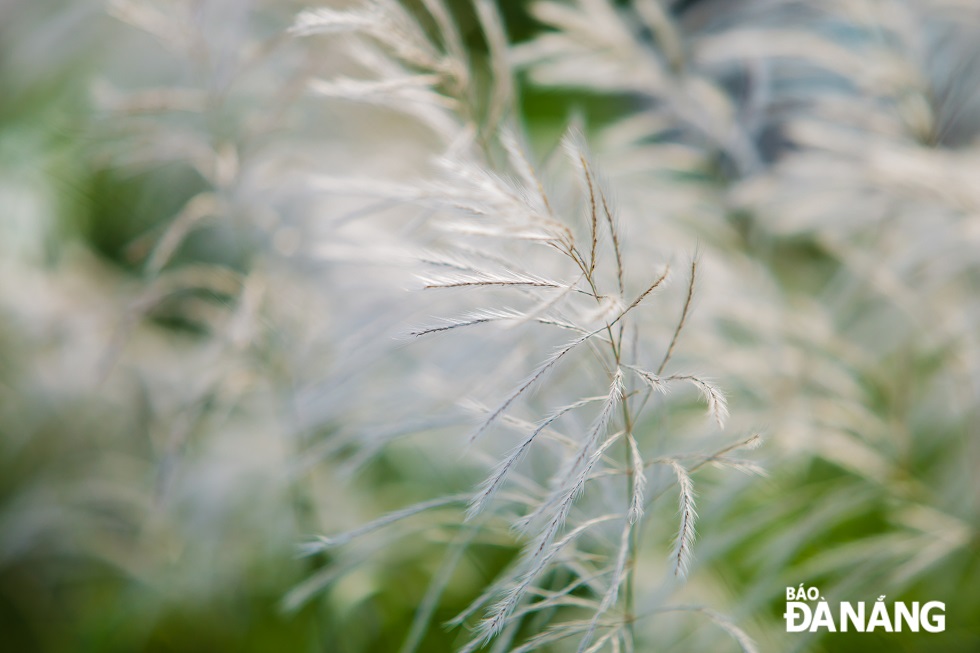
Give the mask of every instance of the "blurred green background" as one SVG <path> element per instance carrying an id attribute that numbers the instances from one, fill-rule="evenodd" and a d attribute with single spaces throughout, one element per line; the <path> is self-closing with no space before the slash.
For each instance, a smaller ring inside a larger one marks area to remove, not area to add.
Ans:
<path id="1" fill-rule="evenodd" d="M 100 2 L 7 0 L 0 5 L 0 642 L 8 651 L 397 651 L 455 533 L 444 528 L 373 557 L 371 549 L 300 559 L 295 546 L 309 535 L 355 524 L 442 491 L 465 491 L 480 476 L 429 460 L 420 444 L 387 448 L 353 478 L 326 461 L 303 464 L 309 451 L 327 450 L 343 423 L 292 423 L 298 389 L 320 382 L 317 364 L 334 355 L 316 320 L 338 309 L 322 289 L 308 294 L 324 304 L 309 303 L 301 293 L 325 278 L 290 260 L 290 224 L 267 228 L 266 206 L 182 154 L 141 161 L 147 123 L 121 121 L 104 108 L 105 79 L 150 78 L 155 85 L 206 86 L 200 69 L 176 73 L 158 63 L 162 50 L 145 47 L 138 32 L 106 14 Z M 705 520 L 732 527 L 698 552 L 701 565 L 715 575 L 761 650 L 971 652 L 980 650 L 980 574 L 975 391 L 956 386 L 958 359 L 972 352 L 914 330 L 891 350 L 851 359 L 846 346 L 806 354 L 845 363 L 868 422 L 885 431 L 856 434 L 882 467 L 867 475 L 811 451 L 770 453 L 768 480 L 744 482 L 737 495 L 704 507 Z M 786 302 L 843 304 L 832 325 L 843 341 L 857 343 L 870 315 L 882 319 L 857 282 L 846 302 L 827 290 L 851 269 L 820 235 L 770 233 L 752 212 L 732 210 L 724 217 L 742 239 L 734 247 L 768 271 Z M 780 639 L 785 586 L 805 581 L 863 601 L 890 587 L 889 600 L 945 600 L 948 631 L 941 635 L 842 634 Z M 596 130 L 642 105 L 636 97 L 523 86 L 521 110 L 534 143 L 553 143 L 576 111 Z M 418 649 L 445 652 L 465 641 L 465 633 L 444 628 L 517 553 L 516 541 L 479 542 L 467 550 Z M 251 103 L 260 104 L 264 81 L 236 96 L 229 92 L 200 119 L 178 116 L 173 125 L 210 134 L 217 150 L 228 143 L 241 165 L 277 144 L 278 126 L 256 130 Z M 158 272 L 146 262 L 176 217 L 200 194 L 215 193 L 230 208 L 182 241 Z M 261 3 L 255 30 L 272 39 L 301 3 Z M 521 3 L 502 3 L 510 37 L 523 42 L 542 28 Z M 717 159 L 690 181 L 710 195 L 731 181 Z M 457 18 L 478 62 L 486 49 L 472 10 L 460 7 Z M 292 611 L 289 592 L 322 586 L 326 590 Z M 799 390 L 835 401 L 820 380 L 803 379 Z M 776 410 L 746 391 L 740 403 Z M 810 420 L 831 419 L 814 399 Z M 221 71 L 217 54 L 203 67 Z M 755 337 L 732 330 L 731 342 Z M 293 293 L 268 290 L 289 283 Z"/>

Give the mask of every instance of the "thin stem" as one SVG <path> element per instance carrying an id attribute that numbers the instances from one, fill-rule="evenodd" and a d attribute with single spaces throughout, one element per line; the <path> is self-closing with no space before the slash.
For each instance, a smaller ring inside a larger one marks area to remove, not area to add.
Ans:
<path id="1" fill-rule="evenodd" d="M 642 520 L 638 520 L 629 525 L 629 539 L 626 560 L 626 575 L 624 593 L 624 606 L 626 625 L 630 639 L 634 639 L 634 620 L 636 553 L 639 546 L 639 525 Z M 634 473 L 634 453 L 629 441 L 632 437 L 633 425 L 632 419 L 628 409 L 625 392 L 621 403 L 625 422 L 626 437 L 624 443 L 626 454 L 627 497 L 632 497 L 635 491 L 635 485 L 639 482 Z"/>
<path id="2" fill-rule="evenodd" d="M 620 244 L 617 230 L 616 230 L 611 211 L 604 193 L 603 193 L 600 187 L 600 197 L 607 222 L 611 235 L 614 250 L 617 269 L 617 279 L 620 295 L 624 295 L 625 291 L 623 265 Z"/>
<path id="3" fill-rule="evenodd" d="M 590 195 L 592 238 L 589 262 L 573 247 L 569 253 L 582 272 L 597 302 L 602 297 L 597 288 L 594 276 L 596 259 L 598 211 L 596 192 L 587 163 L 582 157 L 581 161 Z M 634 625 L 635 598 L 636 552 L 639 547 L 639 520 L 626 526 L 629 531 L 626 558 L 626 572 L 624 592 L 625 627 L 631 641 L 635 638 Z M 620 402 L 624 424 L 624 439 L 627 485 L 627 497 L 633 497 L 640 481 L 633 470 L 637 469 L 634 447 L 630 445 L 633 438 L 634 418 L 629 409 L 628 400 L 635 392 L 627 393 L 624 388 Z M 616 369 L 622 364 L 624 323 L 620 323 L 618 337 L 614 336 L 612 327 L 623 316 L 636 306 L 664 281 L 670 268 L 635 300 L 618 318 L 606 326 L 609 338 L 609 343 Z M 606 198 L 600 191 L 602 207 L 612 235 L 617 269 L 617 279 L 620 296 L 625 292 L 621 252 L 618 236 Z M 665 358 L 664 365 L 673 347 L 687 314 L 693 290 L 693 272 L 692 268 L 692 283 L 681 319 Z M 611 581 L 618 582 L 618 578 Z"/>
<path id="4" fill-rule="evenodd" d="M 626 285 L 623 273 L 623 253 L 619 246 L 619 234 L 616 230 L 616 225 L 613 221 L 612 212 L 609 208 L 609 202 L 606 201 L 606 195 L 600 186 L 599 191 L 599 199 L 602 200 L 602 211 L 606 217 L 606 222 L 609 227 L 609 232 L 612 237 L 613 245 L 613 251 L 616 255 L 616 282 L 619 287 L 619 297 L 626 298 Z M 621 351 L 623 347 L 623 334 L 626 327 L 624 324 L 619 324 L 619 347 Z"/>
<path id="5" fill-rule="evenodd" d="M 579 157 L 583 170 L 588 190 L 590 209 L 591 247 L 589 263 L 589 271 L 590 275 L 594 273 L 596 264 L 598 239 L 598 213 L 595 188 L 587 161 L 581 154 Z"/>
<path id="6" fill-rule="evenodd" d="M 626 558 L 626 575 L 624 593 L 624 607 L 626 618 L 626 625 L 631 641 L 634 637 L 634 620 L 636 553 L 638 546 L 638 521 L 628 525 L 629 531 Z M 629 396 L 624 387 L 620 403 L 624 422 L 624 441 L 626 463 L 627 491 L 626 496 L 632 500 L 638 481 L 633 472 L 634 468 L 634 450 L 630 442 L 633 437 L 633 418 L 629 410 L 628 401 Z M 622 346 L 622 328 L 619 341 L 613 338 L 611 327 L 609 327 L 610 344 L 616 364 L 617 370 L 621 364 Z M 615 583 L 619 582 L 618 578 L 611 581 Z"/>
<path id="7" fill-rule="evenodd" d="M 686 299 L 681 316 L 664 357 L 656 372 L 659 377 L 661 375 L 671 357 L 680 334 L 685 324 L 692 300 L 695 284 L 696 274 L 698 263 L 697 254 L 692 260 L 690 279 Z"/>
<path id="8" fill-rule="evenodd" d="M 628 545 L 624 594 L 625 624 L 630 640 L 634 638 L 634 621 L 636 554 L 638 546 L 638 532 L 637 523 L 629 524 Z M 592 249 L 588 265 L 576 249 L 572 248 L 569 253 L 582 272 L 597 302 L 602 300 L 595 282 L 594 273 L 596 258 L 597 232 L 597 217 L 596 196 L 588 166 L 583 157 L 581 161 L 589 189 L 592 213 Z M 633 497 L 637 480 L 634 474 L 634 452 L 629 440 L 633 437 L 633 419 L 626 400 L 635 393 L 627 393 L 624 388 L 620 402 L 624 423 L 624 440 L 627 476 L 627 497 Z M 622 341 L 623 329 L 621 324 L 618 339 L 613 335 L 612 324 L 607 324 L 609 343 L 616 369 L 620 367 L 622 360 Z M 616 251 L 617 271 L 620 294 L 624 292 L 623 283 L 622 266 L 617 238 L 607 204 L 603 195 L 602 202 L 613 236 Z M 666 278 L 666 272 L 634 301 L 624 314 L 641 302 L 644 298 Z M 620 581 L 614 578 L 611 582 L 616 583 Z"/>

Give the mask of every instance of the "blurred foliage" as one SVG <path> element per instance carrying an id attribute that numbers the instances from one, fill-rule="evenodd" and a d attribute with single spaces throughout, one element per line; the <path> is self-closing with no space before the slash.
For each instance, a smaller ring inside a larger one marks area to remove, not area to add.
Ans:
<path id="1" fill-rule="evenodd" d="M 12 1 L 0 8 L 0 252 L 0 422 L 0 634 L 10 651 L 326 651 L 342 653 L 398 650 L 447 548 L 443 529 L 351 570 L 320 598 L 290 612 L 281 607 L 291 589 L 332 567 L 330 558 L 294 559 L 295 544 L 312 533 L 394 509 L 432 490 L 461 491 L 474 479 L 470 469 L 452 477 L 442 466 L 425 466 L 426 448 L 386 451 L 364 469 L 350 507 L 338 508 L 335 498 L 348 481 L 330 467 L 305 476 L 289 468 L 296 443 L 277 436 L 277 411 L 227 397 L 220 381 L 199 394 L 184 391 L 218 367 L 242 296 L 213 289 L 180 290 L 130 324 L 121 353 L 111 354 L 133 304 L 152 280 L 145 262 L 166 228 L 191 198 L 216 186 L 186 162 L 130 170 L 103 157 L 105 124 L 91 105 L 90 82 L 114 54 L 118 26 L 102 15 L 99 3 Z M 879 554 L 902 527 L 893 522 L 895 504 L 904 502 L 946 512 L 973 526 L 967 545 L 910 572 L 896 600 L 945 599 L 948 630 L 943 636 L 842 634 L 805 640 L 806 650 L 839 652 L 881 650 L 964 653 L 980 650 L 980 550 L 974 485 L 947 485 L 953 471 L 975 478 L 976 405 L 954 415 L 912 398 L 930 396 L 947 381 L 948 342 L 898 349 L 855 372 L 868 411 L 904 434 L 872 443 L 890 464 L 888 478 L 869 479 L 819 456 L 770 460 L 771 479 L 751 483 L 717 509 L 743 529 L 706 541 L 697 556 L 722 579 L 740 612 L 765 631 L 780 628 L 785 587 L 802 581 L 833 587 L 844 597 L 868 597 L 916 559 L 915 542 L 905 558 Z M 764 233 L 754 212 L 734 207 L 727 217 L 745 252 L 771 273 L 784 297 L 821 297 L 848 266 L 823 240 L 806 233 L 782 236 Z M 574 115 L 587 116 L 590 129 L 613 123 L 643 103 L 637 96 L 521 86 L 520 107 L 535 146 L 547 150 Z M 447 652 L 466 638 L 440 625 L 462 611 L 517 553 L 515 542 L 482 542 L 468 549 L 418 650 Z M 212 265 L 242 275 L 258 267 L 256 253 L 269 244 L 245 218 L 196 228 L 167 263 L 166 271 Z M 296 333 L 277 323 L 235 357 L 246 370 L 228 374 L 244 384 L 265 383 L 287 396 L 296 382 L 288 363 L 305 356 Z M 541 28 L 518 3 L 501 3 L 512 40 L 525 41 Z M 840 334 L 860 328 L 873 301 L 856 292 L 854 305 L 838 313 Z M 471 10 L 459 7 L 457 18 L 471 51 L 485 57 L 486 45 Z M 226 466 L 211 462 L 269 440 L 276 442 Z M 721 185 L 727 172 L 721 162 L 695 181 Z M 727 336 L 733 342 L 754 337 L 733 324 Z M 200 436 L 209 429 L 217 433 L 217 445 Z M 742 405 L 764 403 L 747 393 Z M 173 490 L 174 474 L 187 488 Z M 332 497 L 323 508 L 313 497 Z M 683 2 L 678 13 L 699 3 Z"/>

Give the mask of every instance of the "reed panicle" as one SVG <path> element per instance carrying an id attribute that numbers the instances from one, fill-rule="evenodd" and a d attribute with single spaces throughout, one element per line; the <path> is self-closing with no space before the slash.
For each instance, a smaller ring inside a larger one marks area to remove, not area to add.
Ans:
<path id="1" fill-rule="evenodd" d="M 323 0 L 305 9 L 273 0 L 77 0 L 75 6 L 113 16 L 103 72 L 44 69 L 71 50 L 62 37 L 82 22 L 72 14 L 3 32 L 0 142 L 0 255 L 0 410 L 5 488 L 0 548 L 11 570 L 37 559 L 112 561 L 156 595 L 196 596 L 205 577 L 242 585 L 256 553 L 272 551 L 301 578 L 283 581 L 281 609 L 301 620 L 321 598 L 329 619 L 363 610 L 385 631 L 351 651 L 401 644 L 402 653 L 426 650 L 432 640 L 465 652 L 721 650 L 796 649 L 770 608 L 787 586 L 820 578 L 828 593 L 851 599 L 872 581 L 892 596 L 970 576 L 958 562 L 975 544 L 975 407 L 980 404 L 979 193 L 978 13 L 969 0 L 847 2 L 542 0 L 527 3 L 372 0 Z M 85 124 L 45 116 L 27 79 L 89 83 Z M 3 26 L 62 3 L 0 2 Z M 126 188 L 164 188 L 145 202 L 127 199 Z M 14 614 L 51 617 L 29 599 Z M 99 471 L 76 472 L 79 457 L 96 459 Z M 760 424 L 777 453 L 758 452 Z M 449 635 L 431 626 L 453 612 Z"/>

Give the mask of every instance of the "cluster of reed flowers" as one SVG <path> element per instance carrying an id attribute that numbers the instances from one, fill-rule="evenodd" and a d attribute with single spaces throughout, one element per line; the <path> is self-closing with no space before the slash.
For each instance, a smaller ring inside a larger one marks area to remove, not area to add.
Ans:
<path id="1" fill-rule="evenodd" d="M 472 62 L 459 44 L 446 7 L 434 0 L 425 6 L 440 29 L 434 41 L 397 5 L 376 2 L 351 11 L 311 10 L 300 14 L 291 32 L 311 39 L 343 34 L 370 77 L 313 81 L 310 89 L 333 100 L 396 107 L 436 135 L 444 150 L 435 149 L 429 175 L 399 181 L 332 175 L 312 177 L 318 191 L 380 200 L 400 208 L 423 207 L 426 216 L 409 234 L 421 251 L 406 250 L 402 269 L 417 269 L 422 290 L 452 295 L 471 309 L 409 330 L 409 339 L 457 339 L 454 333 L 498 329 L 507 348 L 519 347 L 518 365 L 526 376 L 486 404 L 482 397 L 460 398 L 479 423 L 464 438 L 467 453 L 488 460 L 489 472 L 476 490 L 423 501 L 343 535 L 319 537 L 303 548 L 308 556 L 339 547 L 427 511 L 464 503 L 467 539 L 512 530 L 522 552 L 452 623 L 462 625 L 478 617 L 475 634 L 460 650 L 472 651 L 493 640 L 496 650 L 528 651 L 570 640 L 579 651 L 634 650 L 637 621 L 679 608 L 651 595 L 667 581 L 644 587 L 636 580 L 643 536 L 653 526 L 644 515 L 675 484 L 679 498 L 668 577 L 684 577 L 693 554 L 696 515 L 693 473 L 708 464 L 759 474 L 760 468 L 737 454 L 760 444 L 759 436 L 748 435 L 721 443 L 698 426 L 689 433 L 674 433 L 647 414 L 666 410 L 663 398 L 673 386 L 687 386 L 700 393 L 718 429 L 723 429 L 728 412 L 725 396 L 710 380 L 686 370 L 672 371 L 672 356 L 682 344 L 698 278 L 699 258 L 682 267 L 686 282 L 673 310 L 657 310 L 663 342 L 654 341 L 634 315 L 649 312 L 671 275 L 670 266 L 639 257 L 624 237 L 622 223 L 643 219 L 617 213 L 580 136 L 575 130 L 562 140 L 568 166 L 578 177 L 578 188 L 556 202 L 515 132 L 509 50 L 492 4 L 476 2 L 494 74 L 491 89 L 472 88 Z M 446 569 L 416 616 L 415 628 L 426 629 L 440 591 L 454 570 Z M 515 365 L 504 353 L 493 367 L 466 370 L 492 378 L 491 388 L 501 387 Z M 754 650 L 750 638 L 727 619 L 703 608 L 747 650 Z M 670 448 L 686 436 L 701 447 Z M 534 617 L 535 627 L 529 635 L 520 629 Z M 298 597 L 310 598 L 310 586 L 300 586 Z M 419 642 L 411 635 L 406 650 Z"/>
<path id="2" fill-rule="evenodd" d="M 787 585 L 814 582 L 845 600 L 874 580 L 880 593 L 933 592 L 976 542 L 973 428 L 980 391 L 977 198 L 971 176 L 977 170 L 976 11 L 966 0 L 831 2 L 530 1 L 519 43 L 507 34 L 515 8 L 492 2 L 357 0 L 317 6 L 268 0 L 111 0 L 103 5 L 118 44 L 89 87 L 93 110 L 83 156 L 122 189 L 130 176 L 164 180 L 165 198 L 134 207 L 123 246 L 72 242 L 58 267 L 40 255 L 56 220 L 33 232 L 24 217 L 3 227 L 3 303 L 22 356 L 38 372 L 12 385 L 14 396 L 86 397 L 93 415 L 117 411 L 107 426 L 104 488 L 87 477 L 63 480 L 75 502 L 47 499 L 25 485 L 20 506 L 48 506 L 75 516 L 86 556 L 130 550 L 129 574 L 163 584 L 162 561 L 194 548 L 178 586 L 191 588 L 209 565 L 230 584 L 244 572 L 252 549 L 301 541 L 302 576 L 281 599 L 284 620 L 323 605 L 331 627 L 366 597 L 391 593 L 392 566 L 409 565 L 428 587 L 405 587 L 404 628 L 394 636 L 403 653 L 448 640 L 457 651 L 631 651 L 652 646 L 749 651 L 821 646 L 816 636 L 786 635 L 772 605 Z M 13 510 L 4 542 L 71 541 L 71 528 L 55 529 L 33 508 Z M 139 537 L 99 539 L 86 496 Z M 219 524 L 247 522 L 255 547 L 226 539 Z M 569 101 L 557 122 L 535 114 L 534 101 Z M 17 198 L 11 176 L 0 166 L 0 198 Z M 145 452 L 124 437 L 131 423 L 145 430 Z M 22 419 L 12 442 L 28 441 L 33 417 Z M 358 650 L 340 627 L 327 644 Z M 16 288 L 40 287 L 41 305 Z M 63 323 L 56 347 L 41 337 Z"/>

